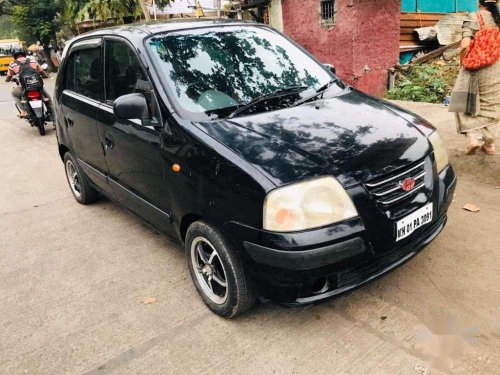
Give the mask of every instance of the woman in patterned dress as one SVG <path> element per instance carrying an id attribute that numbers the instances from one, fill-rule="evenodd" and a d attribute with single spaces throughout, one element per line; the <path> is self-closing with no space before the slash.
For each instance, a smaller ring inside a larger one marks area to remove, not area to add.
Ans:
<path id="1" fill-rule="evenodd" d="M 476 71 L 468 71 L 462 67 L 452 94 L 452 99 L 450 107 L 450 112 L 456 112 L 457 131 L 467 136 L 466 155 L 473 155 L 480 146 L 486 154 L 496 155 L 495 141 L 499 125 L 500 105 L 500 60 L 492 65 Z M 498 7 L 498 0 L 479 0 L 480 11 L 469 15 L 469 20 L 464 22 L 461 49 L 462 54 L 467 51 L 475 34 L 480 28 L 480 15 L 483 19 L 486 27 L 500 27 L 500 15 Z M 497 44 L 491 48 L 500 48 Z"/>

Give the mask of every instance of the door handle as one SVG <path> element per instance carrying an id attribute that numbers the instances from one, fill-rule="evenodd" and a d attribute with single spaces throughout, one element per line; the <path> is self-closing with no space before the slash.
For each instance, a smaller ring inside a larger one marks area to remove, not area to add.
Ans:
<path id="1" fill-rule="evenodd" d="M 105 148 L 106 150 L 115 148 L 114 147 L 114 140 L 111 134 L 107 132 L 104 134 L 105 142 Z"/>
<path id="2" fill-rule="evenodd" d="M 74 125 L 74 121 L 71 117 L 67 116 L 65 116 L 66 127 L 73 127 Z"/>

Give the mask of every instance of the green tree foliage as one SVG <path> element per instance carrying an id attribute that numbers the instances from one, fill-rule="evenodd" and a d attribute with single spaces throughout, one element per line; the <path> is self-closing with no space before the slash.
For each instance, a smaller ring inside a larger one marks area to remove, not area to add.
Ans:
<path id="1" fill-rule="evenodd" d="M 46 53 L 51 42 L 56 42 L 56 34 L 65 23 L 74 27 L 77 23 L 86 19 L 101 20 L 115 19 L 117 23 L 123 23 L 126 17 L 136 18 L 141 15 L 142 11 L 140 0 L 22 0 L 0 0 L 0 15 L 8 15 L 14 25 L 17 36 L 29 43 L 39 41 L 43 45 Z M 156 4 L 160 7 L 166 6 L 171 0 L 156 0 Z M 54 68 L 51 63 L 50 58 L 46 55 L 47 62 Z"/>
<path id="2" fill-rule="evenodd" d="M 61 22 L 60 15 L 64 7 L 63 0 L 8 0 L 3 2 L 3 6 L 0 10 L 12 16 L 12 20 L 17 31 L 24 34 L 32 35 L 35 39 L 40 41 L 43 46 L 48 46 L 55 37 L 56 32 L 61 28 Z"/>
<path id="3" fill-rule="evenodd" d="M 117 19 L 119 23 L 123 23 L 124 17 L 129 15 L 136 16 L 141 15 L 136 11 L 141 9 L 136 6 L 136 1 L 132 0 L 92 0 L 88 1 L 76 0 L 67 1 L 67 11 L 68 19 L 72 20 L 77 23 L 86 20 L 84 19 L 103 20 L 113 18 Z"/>
<path id="4" fill-rule="evenodd" d="M 0 39 L 4 39 L 15 38 L 16 36 L 14 23 L 12 21 L 11 16 L 7 15 L 4 15 L 0 16 Z"/>
<path id="5" fill-rule="evenodd" d="M 138 18 L 143 12 L 141 5 L 144 1 L 140 0 L 65 0 L 65 13 L 66 19 L 73 25 L 86 19 L 90 19 L 100 21 L 110 19 L 115 19 L 119 23 L 124 23 L 124 18 L 129 17 Z M 157 0 L 156 4 L 161 8 L 169 4 L 171 0 Z"/>
<path id="6" fill-rule="evenodd" d="M 44 48 L 44 55 L 47 62 L 52 70 L 56 70 L 50 58 L 49 46 L 56 38 L 56 34 L 60 29 L 62 25 L 62 21 L 60 15 L 64 8 L 64 4 L 63 0 L 5 0 L 1 3 L 0 10 L 0 14 L 6 14 L 10 15 L 15 27 L 17 34 L 22 37 L 25 36 L 29 41 L 36 40 L 40 42 Z"/>
<path id="7" fill-rule="evenodd" d="M 19 0 L 0 0 L 0 15 L 9 15 L 14 24 L 17 33 L 22 35 L 23 39 L 38 40 L 44 45 L 48 45 L 51 39 L 55 39 L 56 33 L 61 29 L 62 25 L 67 24 L 74 26 L 85 19 L 102 20 L 113 18 L 119 23 L 123 23 L 125 17 L 131 17 L 135 18 L 141 15 L 142 11 L 139 0 Z M 169 4 L 171 0 L 156 0 L 156 4 L 161 8 Z"/>

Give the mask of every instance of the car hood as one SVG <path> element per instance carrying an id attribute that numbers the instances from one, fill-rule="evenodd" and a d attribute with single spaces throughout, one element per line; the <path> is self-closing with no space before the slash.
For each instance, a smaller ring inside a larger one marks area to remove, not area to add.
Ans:
<path id="1" fill-rule="evenodd" d="M 429 143 L 418 126 L 417 119 L 410 114 L 401 117 L 401 110 L 395 111 L 386 103 L 353 89 L 339 96 L 320 100 L 299 106 L 232 119 L 198 123 L 204 131 L 237 153 L 267 176 L 272 182 L 279 186 L 304 179 L 327 174 L 334 175 L 346 188 L 350 186 L 376 178 L 398 168 L 406 166 L 423 158 L 430 150 Z"/>

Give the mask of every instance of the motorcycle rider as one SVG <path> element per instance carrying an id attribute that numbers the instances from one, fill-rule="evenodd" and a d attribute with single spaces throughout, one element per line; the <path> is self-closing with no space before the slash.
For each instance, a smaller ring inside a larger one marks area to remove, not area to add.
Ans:
<path id="1" fill-rule="evenodd" d="M 9 64 L 9 68 L 7 73 L 6 82 L 12 81 L 14 76 L 19 73 L 20 69 L 20 63 L 25 63 L 23 62 L 28 61 L 31 67 L 37 71 L 43 78 L 48 78 L 49 76 L 42 68 L 35 59 L 27 59 L 27 54 L 23 51 L 15 51 L 13 55 L 14 61 Z M 14 99 L 21 111 L 19 117 L 23 118 L 27 116 L 26 106 L 21 101 L 23 90 L 17 81 L 18 86 L 13 88 L 12 95 Z M 42 93 L 47 109 L 52 117 L 53 112 L 52 107 L 52 102 L 50 96 L 46 90 L 42 87 Z"/>

